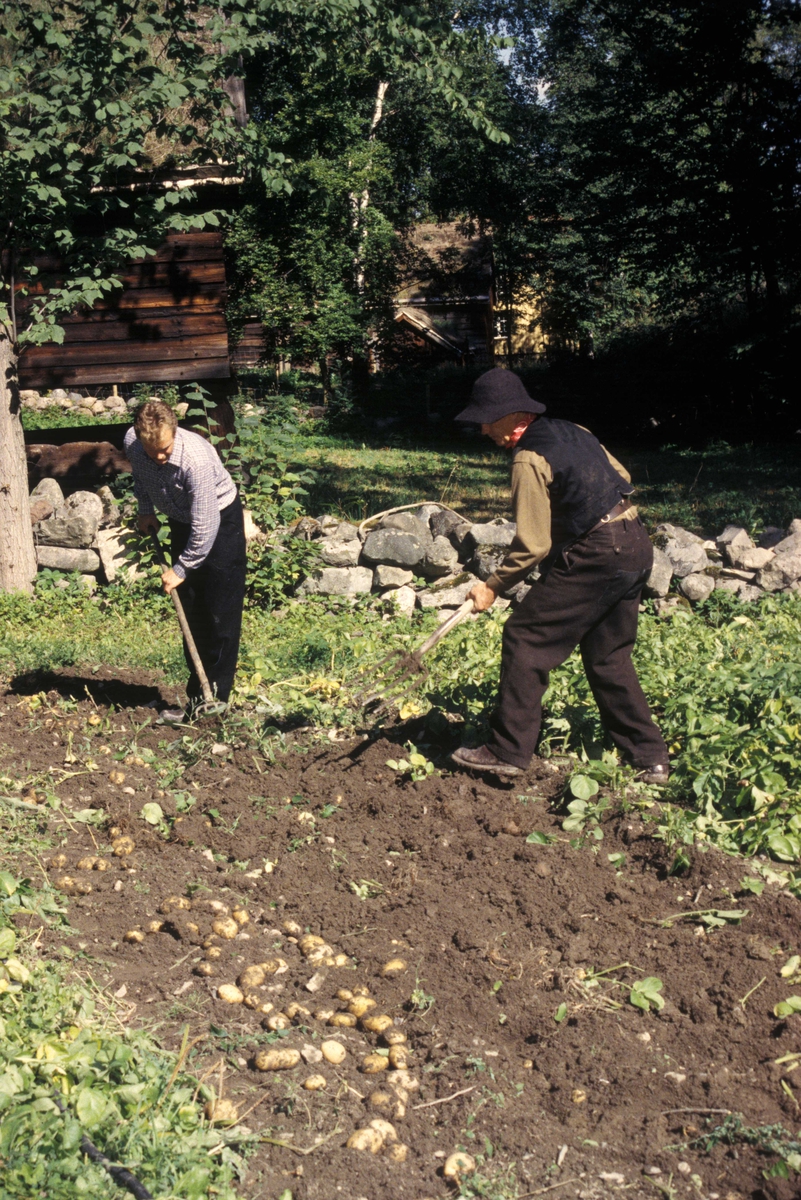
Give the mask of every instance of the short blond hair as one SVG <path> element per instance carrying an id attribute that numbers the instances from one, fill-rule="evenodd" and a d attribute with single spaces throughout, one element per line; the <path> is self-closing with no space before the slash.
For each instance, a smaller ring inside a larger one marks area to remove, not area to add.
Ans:
<path id="1" fill-rule="evenodd" d="M 177 418 L 170 406 L 161 401 L 150 400 L 142 404 L 136 412 L 134 420 L 134 428 L 140 440 L 149 441 L 158 439 L 162 430 L 168 429 L 174 434 L 177 428 Z"/>

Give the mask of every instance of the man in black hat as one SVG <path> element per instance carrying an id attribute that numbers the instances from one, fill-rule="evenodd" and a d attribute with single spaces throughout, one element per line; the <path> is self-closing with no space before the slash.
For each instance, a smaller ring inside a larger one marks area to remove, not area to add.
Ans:
<path id="1" fill-rule="evenodd" d="M 477 583 L 469 594 L 478 612 L 488 609 L 500 593 L 523 581 L 537 565 L 541 575 L 504 625 L 500 690 L 489 742 L 475 749 L 461 748 L 452 755 L 458 766 L 515 776 L 527 767 L 537 745 L 541 724 L 541 704 L 551 670 L 563 663 L 577 646 L 604 725 L 623 759 L 634 766 L 645 783 L 666 783 L 669 773 L 667 748 L 653 720 L 630 657 L 636 638 L 640 595 L 653 563 L 653 547 L 630 499 L 633 490 L 628 473 L 587 430 L 570 422 L 542 416 L 546 406 L 530 397 L 518 375 L 498 367 L 478 377 L 468 406 L 455 419 L 476 424 L 498 445 L 514 451 L 511 492 L 517 534 L 500 568 L 484 582 Z"/>

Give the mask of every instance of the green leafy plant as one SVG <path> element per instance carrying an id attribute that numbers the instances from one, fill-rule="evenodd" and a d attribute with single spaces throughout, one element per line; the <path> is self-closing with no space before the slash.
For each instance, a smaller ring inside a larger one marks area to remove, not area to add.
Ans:
<path id="1" fill-rule="evenodd" d="M 785 1018 L 793 1015 L 801 1011 L 801 996 L 793 995 L 777 1003 L 774 1007 L 773 1011 L 775 1016 L 781 1018 Z"/>
<path id="2" fill-rule="evenodd" d="M 652 1007 L 658 1011 L 664 1007 L 665 1002 L 661 994 L 664 984 L 658 977 L 648 977 L 634 983 L 630 989 L 629 1002 L 647 1013 Z"/>
<path id="3" fill-rule="evenodd" d="M 434 773 L 435 765 L 416 749 L 412 743 L 408 743 L 407 748 L 409 752 L 408 758 L 386 760 L 386 765 L 401 776 L 408 774 L 413 781 L 419 781 L 425 779 Z"/>

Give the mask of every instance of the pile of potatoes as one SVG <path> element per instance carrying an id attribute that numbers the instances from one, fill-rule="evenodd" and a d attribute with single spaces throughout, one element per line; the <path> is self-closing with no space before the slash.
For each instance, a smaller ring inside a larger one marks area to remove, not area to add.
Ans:
<path id="1" fill-rule="evenodd" d="M 250 914 L 245 908 L 237 906 L 232 909 L 219 900 L 203 899 L 192 901 L 182 896 L 172 895 L 165 898 L 158 907 L 160 917 L 150 920 L 144 929 L 131 929 L 124 936 L 124 940 L 132 944 L 144 942 L 146 934 L 166 933 L 200 947 L 205 952 L 204 959 L 195 969 L 197 974 L 208 976 L 215 974 L 214 961 L 220 957 L 222 952 L 217 943 L 220 938 L 226 941 L 233 940 L 250 922 Z"/>

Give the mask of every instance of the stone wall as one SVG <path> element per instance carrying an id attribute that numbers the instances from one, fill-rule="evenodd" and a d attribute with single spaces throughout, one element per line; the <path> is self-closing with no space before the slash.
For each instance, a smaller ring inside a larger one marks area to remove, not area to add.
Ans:
<path id="1" fill-rule="evenodd" d="M 23 389 L 20 393 L 21 407 L 34 411 L 44 411 L 51 408 L 57 408 L 76 414 L 123 416 L 142 402 L 138 398 L 132 398 L 127 401 L 120 395 L 111 395 L 105 398 L 100 398 L 94 395 L 83 395 L 76 391 L 57 388 L 47 392 L 40 392 L 34 389 Z M 185 415 L 188 404 L 175 406 L 180 420 Z M 157 395 L 150 399 L 161 399 Z"/>
<path id="2" fill-rule="evenodd" d="M 66 498 L 57 480 L 45 477 L 33 490 L 30 497 L 32 522 L 38 567 L 79 573 L 87 586 L 94 588 L 98 582 L 112 582 L 122 571 L 131 579 L 133 571 L 126 559 L 126 541 L 131 531 L 123 526 L 120 511 L 109 488 L 104 486 L 95 491 L 75 491 Z"/>

